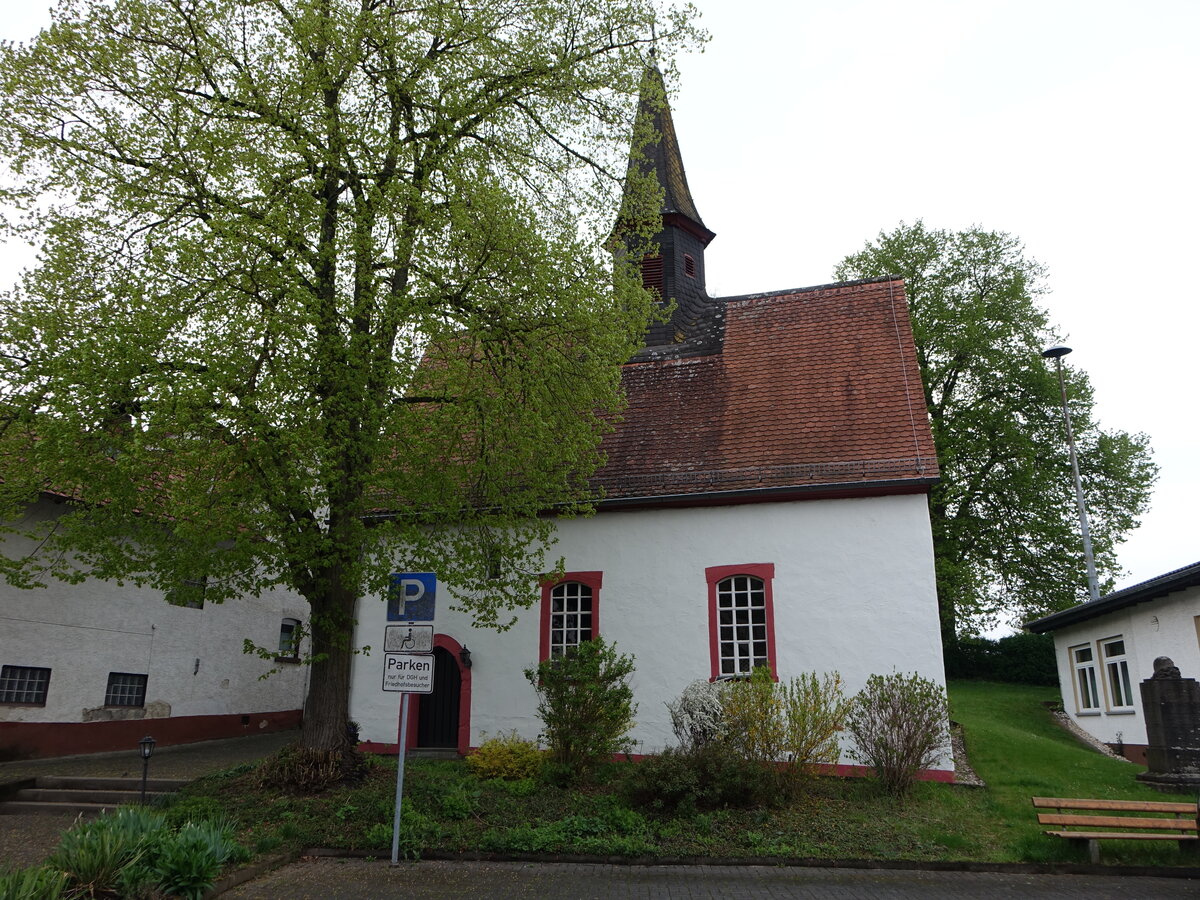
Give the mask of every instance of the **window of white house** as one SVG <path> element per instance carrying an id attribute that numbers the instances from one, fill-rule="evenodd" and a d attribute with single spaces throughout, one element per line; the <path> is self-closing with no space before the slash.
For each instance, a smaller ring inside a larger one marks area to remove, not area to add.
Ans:
<path id="1" fill-rule="evenodd" d="M 1100 642 L 1104 659 L 1106 682 L 1111 707 L 1116 709 L 1133 707 L 1134 703 L 1124 639 L 1120 636 Z"/>
<path id="2" fill-rule="evenodd" d="M 561 656 L 584 641 L 593 640 L 599 633 L 599 596 L 602 580 L 602 572 L 574 572 L 566 574 L 562 580 L 544 583 L 542 587 L 542 602 L 540 658 L 545 659 Z"/>
<path id="3" fill-rule="evenodd" d="M 293 618 L 284 618 L 281 623 L 279 639 L 278 652 L 280 658 L 296 658 L 299 654 L 300 632 L 300 621 Z"/>
<path id="4" fill-rule="evenodd" d="M 0 703 L 45 706 L 51 669 L 47 668 L 4 665 L 0 670 Z"/>
<path id="5" fill-rule="evenodd" d="M 766 666 L 775 674 L 772 586 L 774 564 L 751 564 L 742 566 L 722 566 L 706 568 L 709 596 L 710 650 L 713 679 L 747 677 L 757 666 Z"/>
<path id="6" fill-rule="evenodd" d="M 1072 648 L 1070 652 L 1075 673 L 1075 680 L 1077 696 L 1077 707 L 1079 712 L 1095 712 L 1100 710 L 1100 703 L 1094 652 L 1091 646 L 1086 645 Z"/>
<path id="7" fill-rule="evenodd" d="M 201 609 L 204 605 L 204 598 L 207 582 L 207 577 L 196 579 L 186 579 L 176 588 L 168 592 L 166 598 L 170 604 L 181 607 L 195 609 Z"/>
<path id="8" fill-rule="evenodd" d="M 145 705 L 147 678 L 146 674 L 111 672 L 108 677 L 105 699 L 105 706 L 140 707 Z"/>

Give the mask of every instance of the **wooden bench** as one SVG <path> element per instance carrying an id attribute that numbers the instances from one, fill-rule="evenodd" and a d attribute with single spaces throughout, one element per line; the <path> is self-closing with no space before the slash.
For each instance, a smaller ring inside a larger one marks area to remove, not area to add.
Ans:
<path id="1" fill-rule="evenodd" d="M 1200 845 L 1197 828 L 1197 803 L 1050 798 L 1034 797 L 1031 802 L 1036 809 L 1051 809 L 1057 812 L 1038 814 L 1039 825 L 1061 826 L 1066 830 L 1049 830 L 1044 833 L 1076 842 L 1087 841 L 1090 862 L 1099 863 L 1099 840 L 1176 840 L 1181 850 L 1196 852 Z M 1081 814 L 1077 811 L 1098 812 L 1102 814 Z"/>

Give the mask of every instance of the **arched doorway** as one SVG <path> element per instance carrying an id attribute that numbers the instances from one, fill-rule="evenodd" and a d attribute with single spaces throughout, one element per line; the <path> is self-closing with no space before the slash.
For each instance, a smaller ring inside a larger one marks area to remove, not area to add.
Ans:
<path id="1" fill-rule="evenodd" d="M 434 660 L 434 692 L 422 697 L 418 714 L 417 747 L 421 749 L 457 749 L 458 743 L 459 717 L 461 696 L 461 678 L 457 661 L 445 648 L 435 648 L 433 652 Z"/>
<path id="2" fill-rule="evenodd" d="M 461 663 L 462 647 L 453 639 L 438 633 L 434 638 L 434 691 L 430 694 L 420 696 L 409 722 L 409 749 L 450 749 L 464 755 L 469 750 L 470 721 L 471 670 Z"/>

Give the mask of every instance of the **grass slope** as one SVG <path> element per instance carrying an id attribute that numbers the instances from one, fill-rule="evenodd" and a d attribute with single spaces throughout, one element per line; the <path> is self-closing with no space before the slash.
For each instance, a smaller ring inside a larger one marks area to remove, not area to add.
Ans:
<path id="1" fill-rule="evenodd" d="M 1029 798 L 1036 796 L 1138 800 L 1193 799 L 1189 797 L 1168 797 L 1133 780 L 1142 767 L 1109 758 L 1087 747 L 1055 723 L 1042 703 L 1059 700 L 1058 689 L 983 682 L 952 682 L 950 693 L 952 717 L 964 726 L 968 755 L 975 770 L 987 783 L 987 805 L 1001 830 L 997 837 L 1003 841 L 1012 858 L 1030 861 L 1083 860 L 1083 850 L 1073 848 L 1069 842 L 1042 834 Z M 1103 841 L 1100 858 L 1107 863 L 1154 865 L 1195 864 L 1195 858 L 1181 855 L 1175 842 Z"/>
<path id="2" fill-rule="evenodd" d="M 510 782 L 477 779 L 461 761 L 412 760 L 406 768 L 403 846 L 409 856 L 438 852 L 560 853 L 634 857 L 788 857 L 1003 861 L 1084 861 L 1083 851 L 1041 833 L 1029 798 L 1035 795 L 1153 799 L 1162 796 L 1135 783 L 1136 766 L 1101 756 L 1060 729 L 1049 717 L 1042 701 L 1058 699 L 1054 689 L 958 681 L 951 685 L 952 716 L 964 725 L 971 763 L 988 784 L 986 789 L 925 783 L 903 801 L 884 796 L 869 780 L 814 779 L 796 802 L 773 809 L 723 810 L 674 818 L 656 817 L 626 806 L 619 788 L 630 764 L 613 764 L 585 788 L 565 789 L 530 779 Z M 194 808 L 196 813 L 226 811 L 242 823 L 241 841 L 261 853 L 310 846 L 356 849 L 384 857 L 390 853 L 395 760 L 374 759 L 365 783 L 309 797 L 262 789 L 249 766 L 195 783 L 177 802 Z M 1101 850 L 1105 863 L 1194 864 L 1170 843 L 1165 847 L 1114 841 Z"/>

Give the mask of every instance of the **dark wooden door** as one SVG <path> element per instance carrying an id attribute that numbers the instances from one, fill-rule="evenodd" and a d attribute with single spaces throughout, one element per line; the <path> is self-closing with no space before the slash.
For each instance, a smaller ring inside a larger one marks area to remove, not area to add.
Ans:
<path id="1" fill-rule="evenodd" d="M 421 697 L 418 716 L 417 748 L 457 748 L 461 685 L 461 677 L 457 660 L 450 652 L 442 648 L 434 648 L 434 692 Z"/>

